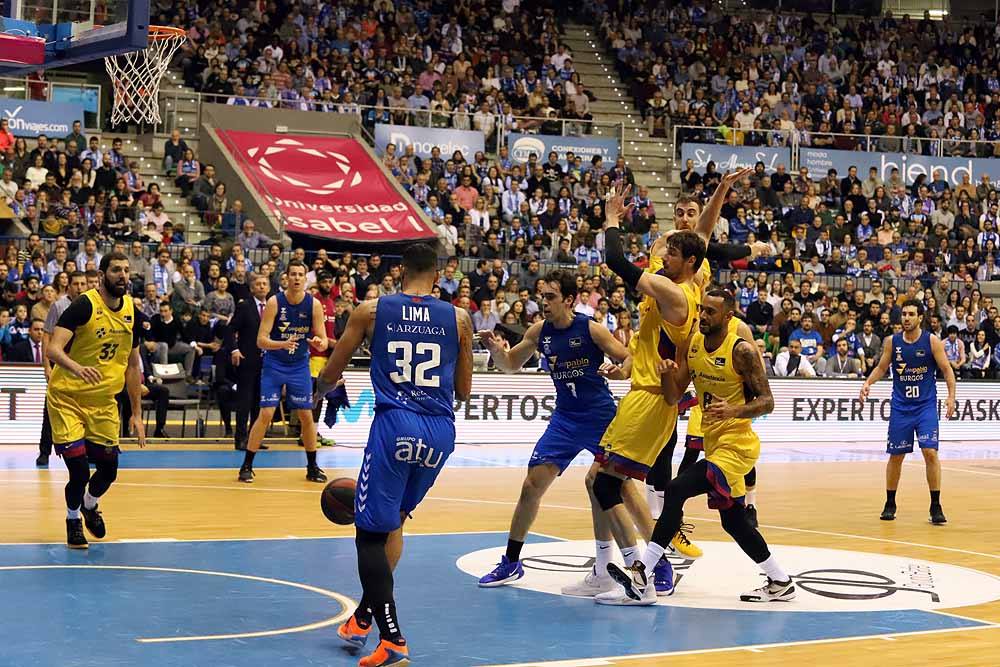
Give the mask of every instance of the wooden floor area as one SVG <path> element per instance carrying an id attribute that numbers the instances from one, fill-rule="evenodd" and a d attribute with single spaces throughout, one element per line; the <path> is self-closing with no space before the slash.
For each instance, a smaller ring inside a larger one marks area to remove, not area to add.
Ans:
<path id="1" fill-rule="evenodd" d="M 1000 463 L 996 460 L 945 461 L 942 502 L 950 523 L 939 528 L 927 522 L 928 496 L 920 458 L 911 458 L 904 470 L 895 523 L 877 520 L 884 499 L 883 464 L 875 462 L 843 463 L 770 463 L 759 467 L 758 507 L 762 533 L 770 544 L 883 554 L 960 566 L 1000 578 L 1000 527 L 996 501 L 1000 487 Z M 232 469 L 121 469 L 118 480 L 101 505 L 113 540 L 182 540 L 311 538 L 353 534 L 353 529 L 328 524 L 318 510 L 318 487 L 305 481 L 301 469 L 259 469 L 254 485 L 237 484 Z M 681 651 L 631 658 L 609 653 L 588 659 L 506 664 L 579 666 L 618 665 L 624 667 L 716 665 L 941 665 L 997 667 L 1000 663 L 1000 600 L 946 611 L 988 624 L 979 628 L 892 635 L 876 638 L 796 641 L 795 636 L 731 649 Z M 523 469 L 495 467 L 446 468 L 408 526 L 409 534 L 506 531 L 523 475 Z M 0 469 L 0 489 L 5 502 L 5 544 L 61 543 L 64 539 L 63 464 L 54 457 L 51 470 Z M 545 499 L 533 532 L 568 540 L 592 540 L 590 515 L 583 486 L 584 468 L 574 467 L 558 480 Z M 690 502 L 684 519 L 695 524 L 694 541 L 728 542 L 715 515 L 699 500 Z M 652 627 L 636 622 L 633 632 L 684 633 L 685 627 Z M 327 470 L 329 477 L 355 477 L 356 470 Z M 470 604 L 476 604 L 475 580 L 468 579 Z M 461 613 L 461 609 L 441 609 L 440 614 Z"/>

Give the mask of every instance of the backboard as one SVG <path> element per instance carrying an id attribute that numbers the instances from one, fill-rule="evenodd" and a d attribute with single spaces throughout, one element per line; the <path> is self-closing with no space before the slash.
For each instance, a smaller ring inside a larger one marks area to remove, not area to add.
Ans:
<path id="1" fill-rule="evenodd" d="M 145 48 L 147 44 L 150 5 L 148 0 L 9 0 L 4 6 L 8 13 L 0 24 L 0 75 L 21 75 L 34 70 L 65 66 L 98 59 L 106 56 Z"/>

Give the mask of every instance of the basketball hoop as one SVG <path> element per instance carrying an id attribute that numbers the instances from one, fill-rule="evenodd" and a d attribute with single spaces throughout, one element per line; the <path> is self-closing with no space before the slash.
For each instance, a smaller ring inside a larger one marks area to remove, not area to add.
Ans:
<path id="1" fill-rule="evenodd" d="M 160 124 L 161 120 L 158 102 L 160 83 L 176 51 L 187 39 L 185 31 L 180 28 L 164 26 L 149 26 L 147 48 L 105 57 L 105 65 L 114 89 L 114 98 L 111 118 L 112 126 L 125 122 Z"/>

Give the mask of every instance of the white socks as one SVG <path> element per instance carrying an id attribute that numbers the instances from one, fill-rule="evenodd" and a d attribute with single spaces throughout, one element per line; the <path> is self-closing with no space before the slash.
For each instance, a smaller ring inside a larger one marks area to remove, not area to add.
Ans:
<path id="1" fill-rule="evenodd" d="M 596 573 L 600 576 L 607 576 L 607 565 L 612 562 L 614 553 L 614 547 L 615 543 L 612 541 L 596 541 L 596 558 L 594 567 Z"/>
<path id="2" fill-rule="evenodd" d="M 88 489 L 85 493 L 83 501 L 83 505 L 86 509 L 91 510 L 95 508 L 99 502 L 99 498 L 91 495 Z"/>
<path id="3" fill-rule="evenodd" d="M 745 503 L 747 505 L 756 505 L 755 500 L 756 496 L 756 492 L 754 488 L 754 490 L 748 490 L 746 494 Z"/>
<path id="4" fill-rule="evenodd" d="M 665 552 L 665 548 L 652 541 L 647 544 L 642 560 L 648 577 L 652 576 L 653 570 L 659 562 Z"/>
<path id="5" fill-rule="evenodd" d="M 759 566 L 772 581 L 779 582 L 786 582 L 790 579 L 788 576 L 780 566 L 772 554 L 768 559 L 758 564 Z"/>
<path id="6" fill-rule="evenodd" d="M 81 518 L 80 508 L 75 509 L 71 509 L 67 508 L 67 518 L 75 520 Z"/>
<path id="7" fill-rule="evenodd" d="M 638 558 L 638 547 L 636 546 L 622 548 L 621 551 L 625 566 L 628 567 L 632 565 Z"/>

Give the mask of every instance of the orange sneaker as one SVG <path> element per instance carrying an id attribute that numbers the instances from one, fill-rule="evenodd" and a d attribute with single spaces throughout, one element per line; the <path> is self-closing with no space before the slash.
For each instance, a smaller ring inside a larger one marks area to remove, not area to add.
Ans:
<path id="1" fill-rule="evenodd" d="M 361 659 L 359 663 L 359 667 L 400 667 L 411 664 L 408 658 L 408 647 L 405 645 L 398 645 L 385 640 L 381 640 L 374 653 Z"/>
<path id="2" fill-rule="evenodd" d="M 348 644 L 356 648 L 360 649 L 364 647 L 372 628 L 370 624 L 368 628 L 362 628 L 353 615 L 349 619 L 339 626 L 337 631 L 339 638 Z"/>

